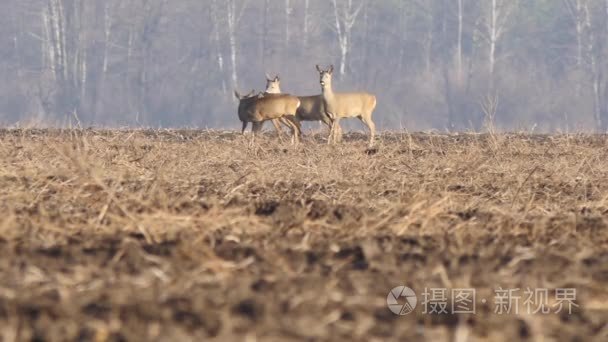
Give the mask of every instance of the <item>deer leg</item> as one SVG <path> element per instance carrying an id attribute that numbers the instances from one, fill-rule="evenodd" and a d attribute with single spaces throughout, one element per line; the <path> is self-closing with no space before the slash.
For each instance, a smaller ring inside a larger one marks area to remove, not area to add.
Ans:
<path id="1" fill-rule="evenodd" d="M 298 129 L 299 140 L 301 141 L 302 135 L 301 123 L 300 119 L 298 119 L 297 115 L 294 115 L 294 120 L 293 120 L 295 124 Z"/>
<path id="2" fill-rule="evenodd" d="M 332 123 L 331 119 L 325 115 L 322 115 L 321 120 L 328 128 L 331 132 Z"/>
<path id="3" fill-rule="evenodd" d="M 336 142 L 336 131 L 341 131 L 339 124 L 340 118 L 338 117 L 336 117 L 332 122 L 329 138 L 328 136 L 328 144 L 331 144 Z"/>
<path id="4" fill-rule="evenodd" d="M 293 127 L 292 122 L 290 120 L 288 115 L 280 118 L 280 122 L 291 130 Z"/>
<path id="5" fill-rule="evenodd" d="M 342 142 L 343 135 L 342 134 L 341 126 L 339 125 L 337 125 L 337 126 L 334 133 L 335 135 L 335 141 L 339 143 L 340 142 Z"/>
<path id="6" fill-rule="evenodd" d="M 293 121 L 292 121 L 296 130 L 296 143 L 298 143 L 301 141 L 302 133 L 301 124 L 296 115 L 293 116 Z"/>
<path id="7" fill-rule="evenodd" d="M 281 120 L 281 123 L 288 127 L 292 135 L 290 138 L 290 143 L 293 144 L 294 144 L 294 139 L 295 129 L 292 123 L 284 117 L 283 117 L 279 120 Z"/>
<path id="8" fill-rule="evenodd" d="M 263 122 L 252 122 L 252 135 L 251 139 L 250 144 L 252 147 L 254 145 L 255 137 L 257 136 L 263 125 Z"/>
<path id="9" fill-rule="evenodd" d="M 293 145 L 297 145 L 297 131 L 294 124 L 291 122 L 289 122 L 291 134 L 292 134 L 291 139 L 291 144 Z"/>
<path id="10" fill-rule="evenodd" d="M 280 142 L 283 142 L 283 138 L 282 134 L 283 132 L 281 127 L 280 126 L 280 119 L 272 119 L 272 124 L 274 125 L 275 129 L 277 132 L 279 139 Z"/>
<path id="11" fill-rule="evenodd" d="M 332 119 L 329 115 L 325 114 L 326 115 L 323 115 L 321 120 L 328 126 L 330 134 L 330 138 L 328 138 L 328 144 L 330 143 L 330 139 L 335 142 L 337 141 L 338 142 L 342 141 L 341 130 L 339 123 L 336 123 L 336 119 Z"/>
<path id="12" fill-rule="evenodd" d="M 361 119 L 365 125 L 369 128 L 370 132 L 370 136 L 369 147 L 372 147 L 374 142 L 375 134 L 375 125 L 371 118 L 371 115 L 363 115 L 365 116 L 361 116 Z"/>
<path id="13" fill-rule="evenodd" d="M 334 126 L 334 119 L 326 112 L 322 112 L 322 121 L 328 125 L 329 129 L 329 134 L 327 140 L 327 144 L 331 144 L 331 140 L 333 136 Z"/>
<path id="14" fill-rule="evenodd" d="M 244 135 L 244 133 L 247 127 L 248 123 L 247 121 L 243 121 L 242 124 L 242 135 Z"/>
<path id="15" fill-rule="evenodd" d="M 300 139 L 301 133 L 301 126 L 298 120 L 293 115 L 289 115 L 289 116 L 282 117 L 289 126 L 292 133 L 292 143 L 296 145 L 298 144 Z"/>

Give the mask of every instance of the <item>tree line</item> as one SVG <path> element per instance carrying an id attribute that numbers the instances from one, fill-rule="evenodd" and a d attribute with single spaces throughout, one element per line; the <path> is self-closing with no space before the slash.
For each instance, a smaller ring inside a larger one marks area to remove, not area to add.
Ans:
<path id="1" fill-rule="evenodd" d="M 51 125 L 177 127 L 237 127 L 236 104 L 231 91 L 263 90 L 265 73 L 281 75 L 283 91 L 299 95 L 319 94 L 320 90 L 315 64 L 335 64 L 335 90 L 367 90 L 379 98 L 374 118 L 380 129 L 399 128 L 411 130 L 483 130 L 491 126 L 503 130 L 548 131 L 604 131 L 608 130 L 608 0 L 205 0 L 6 0 L 1 3 L 0 31 L 0 125 Z"/>

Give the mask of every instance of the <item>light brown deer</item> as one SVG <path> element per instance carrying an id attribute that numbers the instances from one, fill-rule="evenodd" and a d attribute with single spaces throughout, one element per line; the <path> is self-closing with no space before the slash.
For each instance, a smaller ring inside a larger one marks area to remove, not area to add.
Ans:
<path id="1" fill-rule="evenodd" d="M 278 87 L 280 81 L 278 75 L 273 78 L 266 74 L 265 73 L 266 79 L 266 89 L 264 93 L 277 94 L 282 93 Z M 283 132 L 280 126 L 281 119 L 273 119 L 271 121 L 275 128 L 277 132 L 280 141 L 282 141 L 282 134 Z M 247 126 L 247 120 L 243 124 L 243 133 Z M 284 124 L 289 128 L 291 127 L 289 123 L 285 122 Z M 250 95 L 246 95 L 245 97 L 250 97 Z"/>
<path id="2" fill-rule="evenodd" d="M 333 65 L 330 66 L 328 70 L 322 70 L 317 64 L 316 68 L 320 75 L 320 82 L 325 113 L 329 117 L 332 122 L 330 134 L 328 138 L 328 143 L 337 142 L 337 135 L 339 131 L 339 123 L 340 119 L 345 118 L 357 117 L 370 129 L 370 136 L 369 147 L 373 146 L 375 135 L 375 125 L 371 118 L 376 105 L 376 98 L 373 94 L 362 92 L 334 93 L 332 86 L 332 81 Z"/>
<path id="3" fill-rule="evenodd" d="M 298 98 L 301 102 L 296 114 L 296 118 L 300 123 L 303 121 L 320 121 L 326 124 L 331 133 L 331 121 L 327 115 L 325 114 L 322 95 L 314 95 L 312 96 L 298 96 Z M 266 75 L 266 88 L 265 93 L 281 93 L 280 80 L 278 75 L 272 78 Z M 272 121 L 280 135 L 281 129 L 277 120 Z M 341 137 L 340 127 L 338 127 L 339 136 Z"/>
<path id="4" fill-rule="evenodd" d="M 239 118 L 242 123 L 242 133 L 244 133 L 248 122 L 252 122 L 252 137 L 250 143 L 253 144 L 255 137 L 261 129 L 264 122 L 270 120 L 284 118 L 286 123 L 292 132 L 292 143 L 298 144 L 301 132 L 301 128 L 299 122 L 295 118 L 296 111 L 300 104 L 300 100 L 296 97 L 288 94 L 267 94 L 261 93 L 255 96 L 253 91 L 245 96 L 240 95 L 235 89 L 234 94 L 239 101 L 238 114 Z"/>
<path id="5" fill-rule="evenodd" d="M 265 74 L 266 82 L 266 88 L 264 92 L 266 94 L 281 94 L 280 83 L 280 79 L 278 75 L 271 77 L 267 74 Z M 282 136 L 283 132 L 280 125 L 281 122 L 288 127 L 290 127 L 290 123 L 285 121 L 286 119 L 281 118 L 277 119 L 274 119 L 271 121 L 274 126 L 276 130 L 280 140 L 282 141 Z"/>

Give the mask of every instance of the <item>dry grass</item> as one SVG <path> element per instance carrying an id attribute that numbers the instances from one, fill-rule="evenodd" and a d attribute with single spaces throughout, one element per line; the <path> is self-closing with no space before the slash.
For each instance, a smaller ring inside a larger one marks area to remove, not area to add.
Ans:
<path id="1" fill-rule="evenodd" d="M 260 339 L 281 341 L 290 339 L 413 340 L 480 341 L 608 339 L 608 138 L 604 136 L 455 135 L 381 134 L 377 151 L 365 151 L 365 135 L 350 134 L 340 146 L 326 146 L 320 137 L 309 138 L 297 149 L 264 136 L 253 149 L 247 148 L 247 139 L 230 132 L 182 131 L 68 131 L 6 130 L 0 133 L 0 330 L 4 340 L 43 338 L 47 340 L 81 339 L 108 340 L 196 340 L 212 336 L 222 340 Z M 477 315 L 423 315 L 395 316 L 385 307 L 388 290 L 404 283 L 420 293 L 426 287 L 476 287 L 478 298 L 489 298 L 488 304 L 477 302 Z M 499 288 L 576 288 L 580 307 L 571 314 L 494 315 L 493 290 Z"/>

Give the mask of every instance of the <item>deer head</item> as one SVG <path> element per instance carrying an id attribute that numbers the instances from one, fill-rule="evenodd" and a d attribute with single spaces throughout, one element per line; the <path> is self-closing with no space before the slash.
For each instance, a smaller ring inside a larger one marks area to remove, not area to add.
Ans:
<path id="1" fill-rule="evenodd" d="M 270 75 L 266 74 L 266 88 L 265 93 L 276 94 L 281 93 L 280 86 L 280 79 L 278 75 L 277 74 L 274 78 L 269 76 Z"/>
<path id="2" fill-rule="evenodd" d="M 331 89 L 331 84 L 333 69 L 333 65 L 329 65 L 331 66 L 326 70 L 322 70 L 317 64 L 316 68 L 320 75 L 320 82 L 321 86 L 323 89 L 328 88 L 326 89 Z"/>

